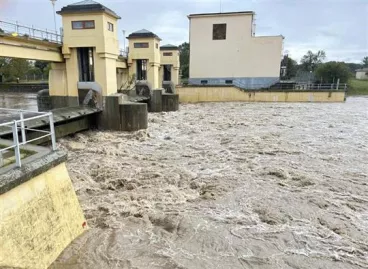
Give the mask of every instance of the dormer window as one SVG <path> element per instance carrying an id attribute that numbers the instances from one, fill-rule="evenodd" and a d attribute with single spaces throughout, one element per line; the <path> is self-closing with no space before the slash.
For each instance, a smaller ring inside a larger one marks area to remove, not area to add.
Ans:
<path id="1" fill-rule="evenodd" d="M 95 21 L 93 20 L 89 20 L 91 21 L 72 21 L 72 29 L 95 29 Z"/>

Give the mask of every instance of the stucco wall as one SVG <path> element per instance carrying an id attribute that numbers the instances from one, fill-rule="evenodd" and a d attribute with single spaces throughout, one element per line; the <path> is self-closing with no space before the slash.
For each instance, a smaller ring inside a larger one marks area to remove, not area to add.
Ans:
<path id="1" fill-rule="evenodd" d="M 66 168 L 64 162 L 42 174 L 14 188 L 0 196 L 0 267 L 33 268 L 46 268 L 54 261 L 67 245 L 85 230 L 85 220 Z"/>
<path id="2" fill-rule="evenodd" d="M 194 79 L 227 78 L 237 79 L 256 78 L 273 78 L 277 80 L 279 77 L 283 38 L 282 36 L 258 37 L 252 37 L 252 14 L 238 14 L 236 15 L 223 15 L 194 17 L 190 18 L 190 82 Z M 213 40 L 212 36 L 213 30 L 213 24 L 219 24 L 226 23 L 227 27 L 226 40 Z"/>
<path id="3" fill-rule="evenodd" d="M 107 14 L 103 13 L 97 13 L 95 14 L 91 13 L 85 14 L 64 14 L 62 17 L 64 35 L 63 44 L 63 49 L 65 53 L 68 48 L 75 47 L 96 47 L 97 53 L 109 53 L 117 56 L 119 51 L 117 20 Z M 95 20 L 95 29 L 72 29 L 72 21 L 86 21 L 89 20 Z M 107 22 L 114 23 L 114 32 L 108 31 Z"/>
<path id="4" fill-rule="evenodd" d="M 253 91 L 245 92 L 234 87 L 179 87 L 176 89 L 179 96 L 179 101 L 183 103 L 212 102 L 232 102 L 236 101 L 255 102 L 343 102 L 345 98 L 345 92 L 271 92 Z"/>
<path id="5" fill-rule="evenodd" d="M 368 72 L 356 72 L 356 79 L 368 79 Z"/>

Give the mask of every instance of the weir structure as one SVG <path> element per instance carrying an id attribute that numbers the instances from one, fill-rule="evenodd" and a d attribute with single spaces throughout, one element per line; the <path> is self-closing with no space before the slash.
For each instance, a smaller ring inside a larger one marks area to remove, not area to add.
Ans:
<path id="1" fill-rule="evenodd" d="M 94 127 L 112 130 L 131 131 L 147 128 L 147 112 L 178 111 L 179 98 L 175 91 L 175 85 L 179 80 L 179 49 L 173 45 L 160 47 L 161 38 L 147 30 L 140 30 L 129 35 L 130 54 L 120 52 L 119 48 L 117 23 L 120 18 L 114 11 L 94 1 L 86 0 L 64 7 L 56 13 L 62 16 L 63 28 L 62 35 L 51 32 L 0 21 L 0 57 L 20 58 L 47 61 L 51 62 L 48 89 L 41 90 L 37 95 L 39 112 L 10 110 L 0 116 L 0 267 L 21 268 L 48 268 L 69 243 L 85 231 L 88 227 L 71 182 L 65 163 L 67 157 L 65 153 L 57 149 L 56 138 Z M 37 146 L 29 143 L 43 144 L 49 141 L 53 144 L 50 148 Z"/>
<path id="2" fill-rule="evenodd" d="M 84 0 L 64 7 L 56 13 L 62 16 L 62 35 L 55 33 L 9 23 L 4 21 L 0 21 L 0 57 L 12 57 L 47 61 L 51 62 L 51 69 L 49 73 L 49 94 L 52 108 L 73 107 L 89 103 L 85 99 L 87 92 L 92 91 L 89 96 L 100 96 L 100 109 L 104 108 L 106 96 L 117 94 L 118 90 L 134 89 L 136 82 L 145 82 L 153 89 L 162 88 L 163 82 L 169 81 L 174 85 L 179 82 L 179 51 L 177 46 L 160 46 L 161 39 L 153 33 L 145 29 L 129 34 L 129 53 L 119 50 L 118 29 L 118 21 L 121 17 L 110 9 L 101 4 L 91 0 Z"/>

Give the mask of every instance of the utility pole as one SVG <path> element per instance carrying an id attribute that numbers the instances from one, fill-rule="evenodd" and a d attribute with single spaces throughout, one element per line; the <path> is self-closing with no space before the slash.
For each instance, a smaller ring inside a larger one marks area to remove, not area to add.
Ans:
<path id="1" fill-rule="evenodd" d="M 54 23 L 55 30 L 55 34 L 57 34 L 57 28 L 55 10 L 55 4 L 57 0 L 50 0 L 52 4 L 53 8 Z"/>

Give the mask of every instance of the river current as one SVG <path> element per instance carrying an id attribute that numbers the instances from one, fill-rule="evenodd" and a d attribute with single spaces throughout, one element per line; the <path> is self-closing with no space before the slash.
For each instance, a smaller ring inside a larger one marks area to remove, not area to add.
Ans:
<path id="1" fill-rule="evenodd" d="M 74 186 L 89 226 L 88 230 L 68 247 L 50 268 L 63 268 L 185 269 L 235 269 L 246 268 L 269 269 L 333 269 L 368 268 L 368 97 L 351 97 L 344 103 L 213 103 L 181 105 L 179 112 L 149 114 L 149 129 L 133 133 L 89 131 L 59 141 L 59 146 L 70 154 L 67 165 Z"/>

